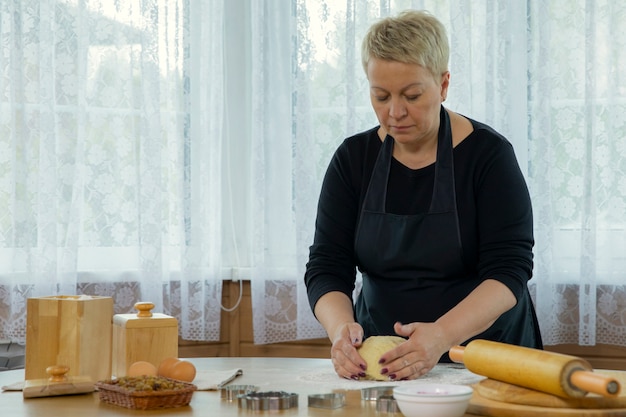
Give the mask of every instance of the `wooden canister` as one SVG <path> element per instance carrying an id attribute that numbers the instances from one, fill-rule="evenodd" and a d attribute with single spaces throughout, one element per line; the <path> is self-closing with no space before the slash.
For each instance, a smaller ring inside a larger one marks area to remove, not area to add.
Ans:
<path id="1" fill-rule="evenodd" d="M 49 366 L 60 365 L 69 367 L 68 376 L 88 376 L 95 381 L 111 377 L 111 346 L 112 342 L 111 321 L 113 314 L 113 301 L 111 297 L 64 295 L 27 298 L 27 316 L 25 358 L 25 380 L 48 378 L 46 370 Z"/>
<path id="2" fill-rule="evenodd" d="M 142 302 L 135 304 L 138 314 L 117 314 L 113 316 L 113 332 L 112 369 L 113 375 L 117 377 L 125 376 L 129 366 L 138 361 L 146 361 L 158 367 L 162 360 L 169 357 L 178 357 L 178 322 L 176 318 L 163 314 L 150 312 L 154 307 L 154 303 Z"/>

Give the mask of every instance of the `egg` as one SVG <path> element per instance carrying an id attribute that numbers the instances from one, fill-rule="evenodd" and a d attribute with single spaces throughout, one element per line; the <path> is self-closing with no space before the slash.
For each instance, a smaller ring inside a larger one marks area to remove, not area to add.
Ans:
<path id="1" fill-rule="evenodd" d="M 180 360 L 171 367 L 168 377 L 174 379 L 186 382 L 192 382 L 196 375 L 196 368 L 191 362 Z"/>
<path id="2" fill-rule="evenodd" d="M 145 375 L 150 376 L 157 376 L 157 367 L 151 363 L 146 361 L 138 361 L 133 363 L 129 367 L 127 371 L 127 376 L 141 376 Z"/>
<path id="3" fill-rule="evenodd" d="M 157 374 L 158 376 L 169 377 L 169 376 L 174 365 L 178 363 L 180 359 L 172 357 L 168 357 L 168 358 L 163 359 L 160 363 L 157 370 Z"/>

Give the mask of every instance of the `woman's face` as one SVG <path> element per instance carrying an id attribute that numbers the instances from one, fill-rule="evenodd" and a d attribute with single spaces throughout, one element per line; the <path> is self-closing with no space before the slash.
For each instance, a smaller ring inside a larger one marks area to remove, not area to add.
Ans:
<path id="1" fill-rule="evenodd" d="M 419 65 L 379 59 L 370 59 L 367 68 L 367 74 L 370 87 L 371 102 L 384 134 L 392 135 L 397 143 L 411 146 L 423 144 L 431 139 L 436 140 L 439 126 L 439 116 L 441 103 L 445 100 L 449 81 L 449 71 L 437 79 L 426 69 Z"/>

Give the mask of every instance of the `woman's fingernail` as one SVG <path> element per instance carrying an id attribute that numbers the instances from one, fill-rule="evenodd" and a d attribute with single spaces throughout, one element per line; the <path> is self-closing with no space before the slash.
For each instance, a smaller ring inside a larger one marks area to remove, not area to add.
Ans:
<path id="1" fill-rule="evenodd" d="M 360 374 L 359 372 L 359 377 L 363 377 L 362 378 L 366 377 L 366 373 L 362 372 Z"/>
<path id="2" fill-rule="evenodd" d="M 396 374 L 390 374 L 389 377 L 389 379 L 394 380 L 396 379 Z"/>
<path id="3" fill-rule="evenodd" d="M 382 369 L 381 369 L 380 373 L 384 375 L 385 374 L 388 372 L 388 368 L 384 368 Z"/>
<path id="4" fill-rule="evenodd" d="M 383 364 L 387 361 L 383 358 L 380 358 L 378 362 L 379 364 Z"/>
<path id="5" fill-rule="evenodd" d="M 353 375 L 352 374 L 351 379 L 356 380 L 360 379 L 359 378 L 357 375 Z"/>
<path id="6" fill-rule="evenodd" d="M 365 364 L 360 364 L 360 368 L 364 370 L 366 370 L 366 368 L 367 368 Z"/>

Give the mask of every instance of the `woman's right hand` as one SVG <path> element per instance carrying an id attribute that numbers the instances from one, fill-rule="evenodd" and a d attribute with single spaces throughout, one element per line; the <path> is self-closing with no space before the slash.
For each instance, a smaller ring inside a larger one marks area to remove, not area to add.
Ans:
<path id="1" fill-rule="evenodd" d="M 365 377 L 366 363 L 356 350 L 363 343 L 363 330 L 360 324 L 354 322 L 341 325 L 337 330 L 332 340 L 331 353 L 331 357 L 334 368 L 337 374 L 343 378 L 352 379 L 358 379 Z"/>

